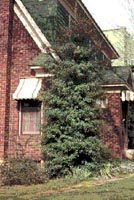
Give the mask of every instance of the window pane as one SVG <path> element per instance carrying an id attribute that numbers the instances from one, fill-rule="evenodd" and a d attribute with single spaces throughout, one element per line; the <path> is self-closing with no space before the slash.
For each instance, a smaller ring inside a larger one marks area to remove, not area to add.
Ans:
<path id="1" fill-rule="evenodd" d="M 25 134 L 39 134 L 40 132 L 40 123 L 41 119 L 40 104 L 36 104 L 31 101 L 32 102 L 26 103 L 27 102 L 23 103 L 22 104 L 22 118 L 21 122 L 22 126 L 22 133 Z"/>

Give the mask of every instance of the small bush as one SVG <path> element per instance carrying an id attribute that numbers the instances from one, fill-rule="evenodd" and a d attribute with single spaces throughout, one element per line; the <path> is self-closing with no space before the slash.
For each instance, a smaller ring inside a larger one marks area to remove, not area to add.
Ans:
<path id="1" fill-rule="evenodd" d="M 72 174 L 66 177 L 68 177 L 73 178 L 79 180 L 86 180 L 92 177 L 101 177 L 99 176 L 103 177 L 110 178 L 116 174 L 121 167 L 121 163 L 120 160 L 113 159 L 115 160 L 109 160 L 101 162 L 88 162 L 84 164 L 86 165 L 82 166 L 76 167 L 72 169 Z"/>
<path id="2" fill-rule="evenodd" d="M 26 158 L 22 159 L 14 158 L 5 162 L 0 166 L 1 174 L 1 180 L 3 185 L 26 185 L 42 183 L 44 182 L 44 177 L 43 173 L 39 167 L 36 162 L 30 159 Z"/>
<path id="3" fill-rule="evenodd" d="M 76 179 L 81 181 L 86 180 L 92 177 L 92 172 L 87 169 L 88 168 L 82 167 L 81 168 L 79 167 L 73 169 L 73 174 L 70 176 L 68 177 L 73 177 L 73 179 Z"/>

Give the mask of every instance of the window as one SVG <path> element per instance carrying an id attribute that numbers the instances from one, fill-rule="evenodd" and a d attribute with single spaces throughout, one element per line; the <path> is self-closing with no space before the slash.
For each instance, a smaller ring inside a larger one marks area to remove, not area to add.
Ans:
<path id="1" fill-rule="evenodd" d="M 94 50 L 92 54 L 92 57 L 94 61 L 105 61 L 105 55 L 99 50 Z"/>
<path id="2" fill-rule="evenodd" d="M 64 27 L 69 27 L 70 17 L 69 18 L 69 13 L 68 12 L 60 2 L 58 2 L 57 13 L 59 26 L 63 27 L 66 26 Z"/>
<path id="3" fill-rule="evenodd" d="M 94 44 L 92 40 L 88 38 L 88 46 L 91 48 Z"/>
<path id="4" fill-rule="evenodd" d="M 100 99 L 99 99 L 96 101 L 97 105 L 101 107 L 103 109 L 108 107 L 108 99 L 106 98 L 102 98 Z"/>
<path id="5" fill-rule="evenodd" d="M 20 134 L 40 134 L 41 117 L 41 102 L 33 100 L 23 100 L 25 101 L 20 101 Z"/>

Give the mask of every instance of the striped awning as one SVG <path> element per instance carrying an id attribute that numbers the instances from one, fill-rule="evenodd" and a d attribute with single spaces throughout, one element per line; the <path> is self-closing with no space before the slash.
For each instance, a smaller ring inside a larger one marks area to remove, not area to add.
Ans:
<path id="1" fill-rule="evenodd" d="M 134 92 L 130 91 L 122 91 L 121 96 L 122 101 L 134 101 Z"/>
<path id="2" fill-rule="evenodd" d="M 41 79 L 35 78 L 23 78 L 21 79 L 20 80 L 18 86 L 16 90 L 13 95 L 13 99 L 17 100 L 28 99 L 37 99 L 38 94 L 41 88 L 41 83 L 42 83 Z"/>

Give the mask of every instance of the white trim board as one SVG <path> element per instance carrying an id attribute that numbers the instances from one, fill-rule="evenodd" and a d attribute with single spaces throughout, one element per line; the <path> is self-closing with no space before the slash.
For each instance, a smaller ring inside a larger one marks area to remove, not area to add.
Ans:
<path id="1" fill-rule="evenodd" d="M 46 53 L 46 49 L 49 49 L 51 54 L 54 58 L 54 59 L 58 61 L 59 59 L 59 58 L 56 54 L 52 48 L 51 44 L 49 42 L 38 26 L 33 19 L 21 1 L 22 0 L 15 0 L 16 3 L 14 5 L 14 11 L 24 26 L 35 42 L 41 51 L 42 53 Z"/>

